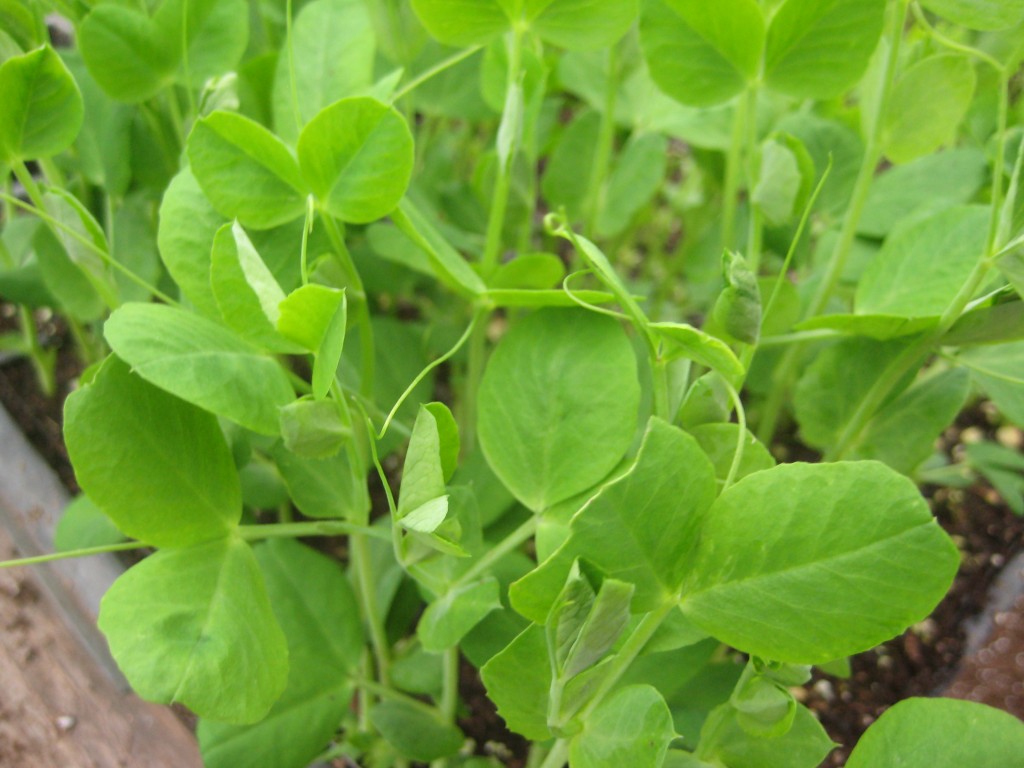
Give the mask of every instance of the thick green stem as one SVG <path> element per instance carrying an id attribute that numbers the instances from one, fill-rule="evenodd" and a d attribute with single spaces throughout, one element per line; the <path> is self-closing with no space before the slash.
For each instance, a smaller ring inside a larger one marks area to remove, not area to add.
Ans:
<path id="1" fill-rule="evenodd" d="M 567 762 L 569 755 L 569 741 L 566 739 L 558 739 L 554 744 L 539 768 L 562 768 Z"/>
<path id="2" fill-rule="evenodd" d="M 584 206 L 586 216 L 585 221 L 588 235 L 593 237 L 597 227 L 597 221 L 603 208 L 605 182 L 609 172 L 614 145 L 616 126 L 615 113 L 618 90 L 618 45 L 611 45 L 607 53 L 607 81 L 596 150 Z"/>
<path id="3" fill-rule="evenodd" d="M 744 94 L 736 99 L 729 150 L 727 154 L 722 196 L 721 241 L 722 248 L 733 248 L 735 244 L 735 226 L 738 203 L 738 195 L 742 170 L 744 141 L 747 134 L 746 128 L 748 101 Z"/>
<path id="4" fill-rule="evenodd" d="M 458 647 L 456 646 L 445 651 L 442 661 L 443 667 L 443 675 L 442 692 L 439 704 L 439 709 L 446 722 L 454 724 L 456 720 L 459 697 L 459 663 L 460 659 Z M 431 762 L 431 768 L 447 768 L 450 761 L 446 758 L 440 758 Z"/>
<path id="5" fill-rule="evenodd" d="M 752 196 L 758 173 L 757 163 L 759 154 L 758 149 L 758 136 L 757 113 L 758 91 L 756 85 L 751 85 L 745 94 L 747 119 L 746 151 L 746 164 L 748 211 L 748 232 L 746 252 L 751 271 L 756 275 L 759 269 L 762 255 L 764 222 L 760 210 L 753 203 Z"/>
<path id="6" fill-rule="evenodd" d="M 368 627 L 376 665 L 376 676 L 381 685 L 390 687 L 390 649 L 386 635 L 383 618 L 380 614 L 370 556 L 366 536 L 360 534 L 350 536 L 351 559 L 358 586 L 358 592 L 364 619 Z"/>
<path id="7" fill-rule="evenodd" d="M 492 547 L 451 585 L 450 589 L 469 583 L 479 576 L 488 571 L 493 565 L 527 541 L 536 531 L 539 519 L 535 515 L 531 517 L 496 545 Z"/>
<path id="8" fill-rule="evenodd" d="M 56 392 L 55 357 L 47 353 L 39 344 L 37 328 L 33 314 L 27 307 L 19 306 L 19 315 L 23 339 L 42 391 L 48 398 Z"/>

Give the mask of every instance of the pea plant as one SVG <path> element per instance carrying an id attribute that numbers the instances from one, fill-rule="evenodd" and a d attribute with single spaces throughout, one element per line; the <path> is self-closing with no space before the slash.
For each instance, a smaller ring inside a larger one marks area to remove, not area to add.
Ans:
<path id="1" fill-rule="evenodd" d="M 504 723 L 527 741 L 529 767 L 814 768 L 835 746 L 793 690 L 924 619 L 948 590 L 961 558 L 914 482 L 955 472 L 933 444 L 969 400 L 984 394 L 1012 424 L 1024 424 L 1024 219 L 1019 85 L 1024 7 L 1016 0 L 411 0 L 29 0 L 0 0 L 0 163 L 4 168 L 0 293 L 19 307 L 20 328 L 3 345 L 32 359 L 44 389 L 53 390 L 54 350 L 39 342 L 35 309 L 50 308 L 68 329 L 85 369 L 65 408 L 65 440 L 81 489 L 56 534 L 56 558 L 146 548 L 104 597 L 98 622 L 120 667 L 141 697 L 190 707 L 208 767 L 297 768 L 338 757 L 363 765 L 483 768 L 500 764 L 501 750 L 468 738 L 468 681 L 478 675 Z M 848 766 L 1010 766 L 1024 754 L 1024 726 L 1010 715 L 969 702 L 914 698 L 889 709 L 854 748 Z M 1017 489 L 1018 458 L 990 444 L 972 459 Z M 71 40 L 51 43 L 47 19 Z"/>

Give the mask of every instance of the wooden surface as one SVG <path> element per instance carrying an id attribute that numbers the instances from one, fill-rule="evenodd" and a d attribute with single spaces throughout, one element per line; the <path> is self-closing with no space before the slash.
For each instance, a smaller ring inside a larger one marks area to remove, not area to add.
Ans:
<path id="1" fill-rule="evenodd" d="M 94 623 L 100 597 L 121 570 L 116 560 L 108 556 L 0 571 L 0 768 L 199 768 L 201 762 L 193 735 L 169 709 L 142 702 L 127 689 Z M 52 529 L 68 498 L 52 471 L 37 457 L 0 407 L 0 559 L 52 552 Z"/>

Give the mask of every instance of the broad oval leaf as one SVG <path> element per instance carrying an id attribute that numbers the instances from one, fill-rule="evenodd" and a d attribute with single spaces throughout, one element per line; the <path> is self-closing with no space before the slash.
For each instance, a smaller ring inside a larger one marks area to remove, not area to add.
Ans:
<path id="1" fill-rule="evenodd" d="M 166 704 L 180 701 L 202 717 L 232 723 L 252 723 L 264 718 L 285 687 L 288 674 L 288 650 L 283 632 L 275 619 L 259 568 L 249 545 L 237 538 L 224 538 L 191 547 L 163 550 L 142 561 L 117 579 L 101 602 L 98 624 L 107 638 L 111 652 L 135 691 L 145 699 Z"/>
<path id="2" fill-rule="evenodd" d="M 956 547 L 937 524 L 913 482 L 874 461 L 814 465 L 790 463 L 748 476 L 725 491 L 708 512 L 691 578 L 684 588 L 682 611 L 706 632 L 746 653 L 793 663 L 820 663 L 863 651 L 890 638 L 926 616 L 946 592 L 960 563 Z"/>
<path id="3" fill-rule="evenodd" d="M 493 611 L 501 609 L 500 587 L 496 579 L 489 577 L 481 581 L 455 587 L 447 593 L 428 605 L 417 626 L 416 632 L 424 649 L 430 652 L 439 653 L 457 645 L 463 637 Z"/>
<path id="4" fill-rule="evenodd" d="M 512 24 L 500 0 L 412 0 L 412 8 L 430 34 L 444 44 L 454 46 L 466 46 L 485 42 L 491 38 L 509 29 Z"/>
<path id="5" fill-rule="evenodd" d="M 291 221 L 306 213 L 306 187 L 296 161 L 287 147 L 279 139 L 258 123 L 236 113 L 217 111 L 196 122 L 188 139 L 188 154 L 194 176 L 216 210 L 228 218 L 236 218 L 244 225 L 259 229 L 268 229 Z"/>
<path id="6" fill-rule="evenodd" d="M 163 0 L 152 19 L 159 35 L 158 41 L 173 55 L 178 74 L 177 80 L 195 91 L 201 90 L 208 79 L 228 72 L 234 69 L 245 52 L 249 38 L 249 10 L 247 0 Z"/>
<path id="7" fill-rule="evenodd" d="M 569 50 L 595 50 L 611 46 L 626 33 L 636 18 L 638 10 L 638 0 L 534 0 L 528 0 L 523 4 L 531 29 L 544 41 Z"/>
<path id="8" fill-rule="evenodd" d="M 510 730 L 536 741 L 542 741 L 552 737 L 547 722 L 548 705 L 552 676 L 544 626 L 531 625 L 520 634 L 502 650 L 491 658 L 480 670 L 489 697 Z"/>
<path id="9" fill-rule="evenodd" d="M 851 754 L 847 764 L 848 768 L 872 768 L 885 765 L 898 765 L 902 768 L 959 768 L 964 765 L 973 768 L 1003 768 L 1019 763 L 1024 750 L 1024 723 L 1010 714 L 976 702 L 950 699 L 911 698 L 898 703 L 884 713 L 867 731 Z"/>
<path id="10" fill-rule="evenodd" d="M 56 52 L 48 45 L 27 53 L 7 59 L 0 67 L 0 102 L 3 106 L 0 116 L 0 161 L 6 162 L 48 157 L 59 153 L 73 143 L 82 125 L 84 113 L 83 99 L 75 80 Z"/>
<path id="11" fill-rule="evenodd" d="M 496 349 L 483 376 L 479 396 L 478 428 L 481 446 L 494 471 L 518 498 L 534 511 L 541 511 L 594 485 L 613 469 L 633 440 L 640 397 L 634 352 L 620 324 L 608 318 L 584 311 L 546 309 L 537 312 L 512 328 Z"/>
<path id="12" fill-rule="evenodd" d="M 922 5 L 934 12 L 960 25 L 977 30 L 995 30 L 1012 28 L 1024 22 L 1024 5 L 1017 0 L 922 0 Z"/>
<path id="13" fill-rule="evenodd" d="M 370 97 L 355 97 L 341 100 L 326 108 L 310 121 L 299 137 L 298 152 L 303 174 L 322 207 L 331 215 L 347 222 L 369 223 L 385 216 L 397 207 L 410 181 L 414 160 L 413 139 L 405 120 L 396 110 Z"/>
<path id="14" fill-rule="evenodd" d="M 132 366 L 133 371 L 152 383 L 200 407 L 262 434 L 277 435 L 279 430 L 278 409 L 294 400 L 294 392 L 284 371 L 279 364 L 219 325 L 183 310 L 164 305 L 131 303 L 123 306 L 111 315 L 104 328 L 105 337 L 117 354 Z"/>
<path id="15" fill-rule="evenodd" d="M 427 705 L 399 699 L 383 700 L 370 710 L 370 720 L 381 735 L 398 753 L 407 758 L 425 763 L 447 756 L 453 755 L 460 750 L 466 738 L 458 727 L 445 721 L 440 712 L 432 709 Z"/>
<path id="16" fill-rule="evenodd" d="M 885 0 L 786 0 L 774 15 L 768 32 L 765 56 L 765 79 L 770 87 L 796 97 L 823 99 L 838 95 L 856 82 L 865 71 L 882 31 L 886 4 Z"/>
<path id="17" fill-rule="evenodd" d="M 655 687 L 647 685 L 632 685 L 620 689 L 599 704 L 584 720 L 583 731 L 571 740 L 569 760 L 573 768 L 603 768 L 628 765 L 632 768 L 661 768 L 669 745 L 676 735 L 672 715 L 666 702 Z"/>
<path id="18" fill-rule="evenodd" d="M 92 382 L 68 397 L 65 410 L 65 440 L 79 483 L 89 496 L 125 534 L 157 546 L 182 546 L 222 536 L 236 526 L 241 514 L 241 489 L 229 448 L 213 416 L 157 388 L 130 372 L 124 362 L 112 356 L 101 368 Z"/>
<path id="19" fill-rule="evenodd" d="M 651 75 L 660 89 L 681 103 L 694 106 L 709 106 L 725 102 L 742 91 L 757 74 L 765 39 L 765 23 L 761 9 L 754 0 L 721 0 L 712 4 L 701 0 L 651 0 L 644 5 L 640 26 L 641 42 Z"/>
<path id="20" fill-rule="evenodd" d="M 273 539 L 254 548 L 274 611 L 288 643 L 288 680 L 286 688 L 265 719 L 250 726 L 235 726 L 202 720 L 197 731 L 206 768 L 289 768 L 310 763 L 323 750 L 351 705 L 353 683 L 350 674 L 359 661 L 364 642 L 359 610 L 352 587 L 338 563 L 290 539 Z"/>
<path id="21" fill-rule="evenodd" d="M 83 21 L 79 29 L 79 43 L 83 58 L 91 74 L 106 93 L 118 101 L 133 103 L 144 101 L 154 95 L 171 82 L 178 62 L 178 48 L 167 43 L 154 21 L 136 9 L 113 3 L 98 4 Z"/>

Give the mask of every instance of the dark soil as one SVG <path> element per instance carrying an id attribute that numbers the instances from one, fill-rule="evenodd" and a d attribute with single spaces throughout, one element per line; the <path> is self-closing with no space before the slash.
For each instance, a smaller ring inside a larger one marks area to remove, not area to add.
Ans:
<path id="1" fill-rule="evenodd" d="M 1015 516 L 989 487 L 980 483 L 967 490 L 924 488 L 939 522 L 948 531 L 962 552 L 962 566 L 949 593 L 929 618 L 888 643 L 851 659 L 852 675 L 846 680 L 818 673 L 800 696 L 821 720 L 833 740 L 843 745 L 831 755 L 825 766 L 841 766 L 865 729 L 891 705 L 910 696 L 950 695 L 984 701 L 1024 718 L 1024 604 L 996 616 L 996 632 L 983 650 L 961 667 L 967 643 L 966 624 L 984 609 L 989 590 L 1003 566 L 1024 550 L 1024 518 Z M 80 371 L 64 330 L 47 319 L 40 325 L 43 342 L 58 346 L 58 393 L 51 398 L 40 394 L 33 369 L 26 360 L 16 359 L 0 363 L 0 401 L 73 493 L 78 488 L 61 439 L 62 404 Z M 493 755 L 513 768 L 521 768 L 528 744 L 508 731 L 487 697 L 474 669 L 464 662 L 461 674 L 463 701 L 469 711 L 458 723 L 476 743 L 478 753 Z M 987 408 L 980 406 L 969 411 L 943 436 L 943 449 L 952 456 L 959 448 L 964 430 L 994 438 L 996 427 Z M 11 313 L 0 311 L 0 332 L 15 328 Z M 800 445 L 791 445 L 789 453 L 802 456 Z"/>

